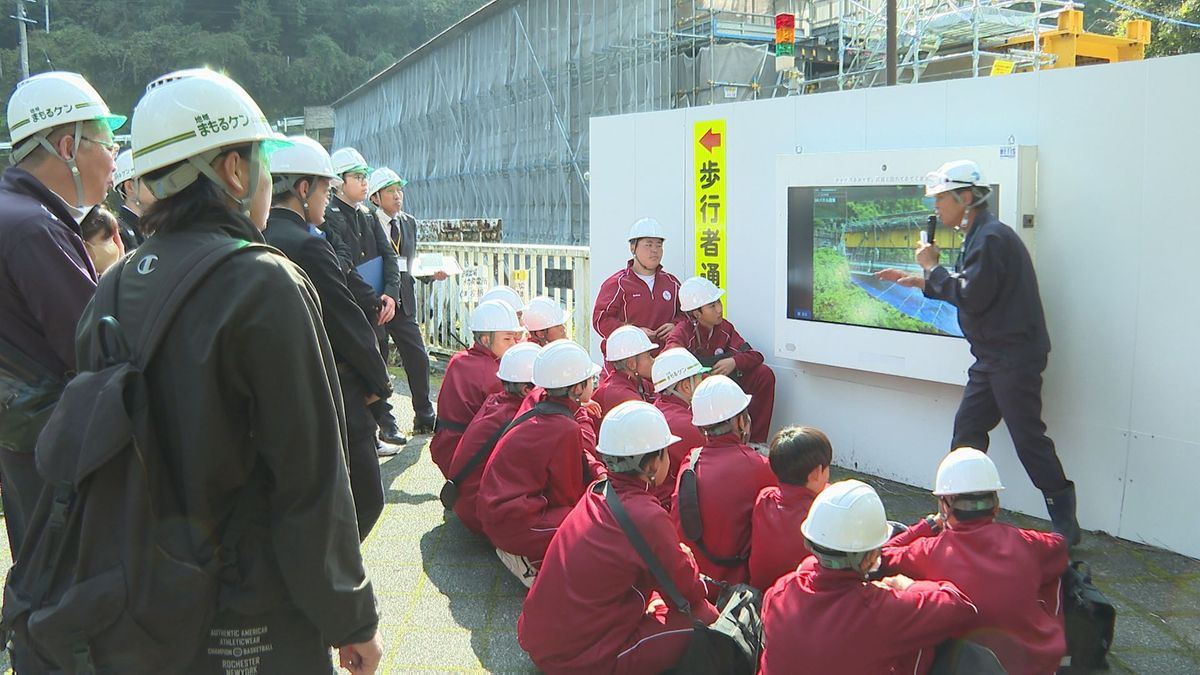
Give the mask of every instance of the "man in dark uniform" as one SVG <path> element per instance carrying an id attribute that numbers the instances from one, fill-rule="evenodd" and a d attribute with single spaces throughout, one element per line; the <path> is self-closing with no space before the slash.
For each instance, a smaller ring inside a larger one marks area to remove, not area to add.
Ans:
<path id="1" fill-rule="evenodd" d="M 361 154 L 353 148 L 342 148 L 332 154 L 332 165 L 342 184 L 326 210 L 325 229 L 346 273 L 348 287 L 366 316 L 375 326 L 383 326 L 395 316 L 401 283 L 398 255 L 364 204 L 367 197 L 367 177 L 370 170 Z M 407 443 L 392 418 L 390 425 L 380 424 L 379 440 L 397 446 Z M 368 263 L 380 258 L 382 272 L 371 271 Z M 377 402 L 372 409 L 377 422 L 380 418 L 381 405 Z M 380 446 L 380 456 L 394 454 L 389 446 Z M 368 280 L 363 277 L 364 271 L 377 277 Z"/>
<path id="2" fill-rule="evenodd" d="M 911 277 L 896 269 L 882 270 L 876 276 L 908 286 L 922 288 L 926 297 L 946 301 L 958 307 L 959 323 L 977 361 L 968 370 L 968 380 L 955 420 L 951 448 L 970 447 L 987 451 L 990 431 L 1003 419 L 1009 428 L 1017 454 L 1036 488 L 1042 490 L 1054 530 L 1074 546 L 1082 537 L 1076 518 L 1075 485 L 1067 479 L 1041 416 L 1041 385 L 1050 345 L 1034 267 L 1028 251 L 1015 231 L 998 220 L 988 207 L 990 187 L 975 162 L 960 160 L 949 162 L 927 176 L 926 195 L 935 199 L 934 207 L 942 223 L 957 227 L 967 233 L 953 273 L 939 265 L 940 250 L 933 243 L 919 246 L 915 258 L 924 270 L 924 277 Z"/>
<path id="3" fill-rule="evenodd" d="M 75 329 L 84 308 L 94 295 L 97 276 L 82 239 L 79 221 L 104 198 L 114 170 L 113 130 L 124 124 L 126 118 L 112 114 L 95 89 L 79 74 L 62 72 L 41 73 L 18 83 L 8 102 L 7 120 L 11 135 L 13 163 L 0 177 L 0 401 L 0 465 L 3 481 L 4 518 L 10 550 L 15 560 L 43 483 L 34 463 L 34 445 L 39 430 L 23 422 L 20 410 L 9 411 L 9 404 L 27 387 L 39 387 L 56 398 L 55 388 L 41 383 L 66 379 L 76 371 Z"/>
<path id="4" fill-rule="evenodd" d="M 116 192 L 121 196 L 122 204 L 117 212 L 120 236 L 126 251 L 131 251 L 143 242 L 144 238 L 139 227 L 139 221 L 142 214 L 156 200 L 153 194 L 140 180 L 133 177 L 133 165 L 132 150 L 125 150 L 117 156 L 113 182 Z"/>
<path id="5" fill-rule="evenodd" d="M 388 398 L 392 391 L 391 380 L 377 347 L 373 328 L 347 288 L 345 275 L 331 246 L 324 238 L 312 234 L 309 226 L 322 224 L 329 199 L 330 181 L 335 177 L 328 153 L 318 142 L 305 136 L 290 138 L 294 145 L 274 152 L 270 157 L 274 193 L 264 235 L 266 242 L 282 251 L 308 275 L 321 300 L 322 320 L 336 362 L 346 421 L 350 482 L 355 505 L 360 539 L 365 539 L 382 512 L 384 495 L 377 458 L 376 422 L 369 408 L 370 403 Z"/>
<path id="6" fill-rule="evenodd" d="M 387 167 L 377 169 L 369 175 L 368 190 L 379 228 L 387 237 L 391 246 L 398 256 L 401 282 L 399 302 L 394 319 L 376 328 L 379 339 L 379 348 L 386 362 L 389 350 L 389 335 L 395 343 L 408 379 L 415 416 L 414 433 L 432 433 L 436 417 L 429 396 L 429 364 L 428 355 L 416 320 L 415 285 L 411 272 L 416 246 L 416 222 L 413 216 L 402 211 L 406 181 Z M 379 420 L 381 428 L 396 427 L 390 404 L 382 400 Z M 445 272 L 439 271 L 431 277 L 423 277 L 423 282 L 448 278 Z"/>

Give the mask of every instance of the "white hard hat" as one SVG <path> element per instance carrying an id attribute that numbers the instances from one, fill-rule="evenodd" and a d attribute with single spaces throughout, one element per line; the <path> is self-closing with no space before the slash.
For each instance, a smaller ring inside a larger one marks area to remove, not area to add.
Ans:
<path id="1" fill-rule="evenodd" d="M 396 172 L 389 168 L 384 167 L 373 170 L 368 178 L 368 196 L 374 195 L 380 191 L 392 185 L 399 185 L 402 189 L 408 182 L 401 178 Z"/>
<path id="2" fill-rule="evenodd" d="M 617 362 L 655 349 L 660 346 L 651 342 L 643 330 L 635 326 L 626 325 L 618 328 L 609 335 L 605 344 L 605 359 L 610 362 Z"/>
<path id="3" fill-rule="evenodd" d="M 724 295 L 725 291 L 719 288 L 707 278 L 696 276 L 688 279 L 681 284 L 678 295 L 681 310 L 686 312 L 694 310 L 720 299 Z"/>
<path id="4" fill-rule="evenodd" d="M 501 358 L 497 374 L 498 379 L 506 382 L 521 383 L 533 382 L 533 364 L 542 347 L 535 343 L 529 342 L 521 342 L 507 349 Z"/>
<path id="5" fill-rule="evenodd" d="M 539 296 L 532 299 L 524 309 L 521 319 L 527 330 L 532 331 L 544 330 L 551 327 L 565 324 L 566 314 L 559 303 L 551 298 L 544 296 Z"/>
<path id="6" fill-rule="evenodd" d="M 570 340 L 561 339 L 544 346 L 534 361 L 533 384 L 548 389 L 567 387 L 586 381 L 599 373 L 601 368 L 592 362 L 585 349 Z"/>
<path id="7" fill-rule="evenodd" d="M 938 496 L 949 496 L 963 494 L 1001 491 L 1005 489 L 1000 480 L 997 469 L 987 454 L 977 449 L 964 447 L 954 450 L 943 459 L 938 468 L 933 495 Z"/>
<path id="8" fill-rule="evenodd" d="M 491 288 L 481 296 L 480 301 L 498 300 L 503 302 L 512 308 L 514 312 L 521 312 L 525 309 L 525 304 L 520 295 L 513 289 L 505 285 L 498 285 Z"/>
<path id="9" fill-rule="evenodd" d="M 658 221 L 652 218 L 641 218 L 633 223 L 629 231 L 628 240 L 632 242 L 637 239 L 644 238 L 649 238 L 666 239 L 664 229 Z"/>
<path id="10" fill-rule="evenodd" d="M 872 551 L 882 546 L 890 537 L 890 529 L 883 504 L 875 490 L 870 486 L 858 480 L 846 480 L 829 485 L 817 496 L 801 526 L 801 532 L 807 540 L 824 548 L 839 552 L 856 553 Z"/>
<path id="11" fill-rule="evenodd" d="M 660 392 L 665 390 L 675 383 L 692 376 L 707 373 L 712 369 L 703 366 L 689 350 L 677 347 L 665 350 L 656 357 L 652 370 L 652 377 L 655 392 Z"/>
<path id="12" fill-rule="evenodd" d="M 680 441 L 680 437 L 673 435 L 663 414 L 657 407 L 643 401 L 627 401 L 611 409 L 604 418 L 601 424 L 597 449 L 601 454 L 622 457 L 639 456 L 658 451 Z"/>
<path id="13" fill-rule="evenodd" d="M 332 163 L 335 173 L 339 176 L 350 172 L 369 174 L 370 168 L 363 156 L 357 149 L 349 147 L 338 149 L 332 153 L 331 158 Z"/>
<path id="14" fill-rule="evenodd" d="M 746 409 L 751 401 L 751 396 L 744 393 L 738 384 L 728 377 L 721 375 L 715 375 L 707 378 L 697 387 L 691 401 L 693 424 L 698 427 L 711 426 L 733 418 Z"/>
<path id="15" fill-rule="evenodd" d="M 113 176 L 113 186 L 118 187 L 124 182 L 133 178 L 133 158 L 131 149 L 125 149 L 119 153 L 115 159 L 115 168 Z"/>
<path id="16" fill-rule="evenodd" d="M 505 303 L 493 300 L 480 303 L 471 314 L 469 325 L 471 331 L 476 333 L 497 332 L 518 332 L 522 330 L 515 312 Z"/>
<path id="17" fill-rule="evenodd" d="M 262 142 L 256 147 L 268 154 L 291 143 L 278 139 L 258 105 L 241 86 L 225 75 L 208 69 L 191 69 L 173 72 L 152 81 L 134 111 L 131 133 L 135 177 L 143 177 L 158 170 L 175 166 L 170 172 L 146 183 L 159 199 L 174 195 L 204 175 L 221 187 L 225 186 L 210 165 L 223 147 Z M 240 200 L 243 211 L 248 210 L 253 190 Z M 258 162 L 252 162 L 252 179 L 257 180 Z"/>
<path id="18" fill-rule="evenodd" d="M 282 148 L 271 154 L 269 161 L 271 172 L 274 176 L 315 176 L 336 179 L 339 175 L 334 171 L 329 152 L 316 140 L 304 135 L 297 135 L 285 139 L 291 143 L 290 147 Z"/>
<path id="19" fill-rule="evenodd" d="M 943 164 L 936 170 L 926 175 L 926 196 L 934 196 L 943 192 L 978 186 L 990 188 L 977 164 L 970 160 L 955 160 Z"/>
<path id="20" fill-rule="evenodd" d="M 112 114 L 107 105 L 92 85 L 77 73 L 57 71 L 34 75 L 17 83 L 8 101 L 7 116 L 14 164 L 25 158 L 40 143 L 32 142 L 22 146 L 22 142 L 37 136 L 42 139 L 51 129 L 64 124 L 96 120 L 105 123 L 112 132 L 124 125 L 127 120 L 125 116 Z"/>

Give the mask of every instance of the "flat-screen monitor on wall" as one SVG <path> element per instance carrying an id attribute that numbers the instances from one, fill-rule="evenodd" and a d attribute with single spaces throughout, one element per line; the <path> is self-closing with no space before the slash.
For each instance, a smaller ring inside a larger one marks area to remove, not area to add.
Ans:
<path id="1" fill-rule="evenodd" d="M 782 305 L 776 323 L 781 332 L 778 355 L 798 360 L 950 383 L 962 383 L 971 358 L 953 305 L 924 297 L 920 289 L 877 278 L 875 272 L 894 267 L 918 276 L 922 273 L 913 256 L 932 209 L 924 194 L 924 174 L 947 160 L 965 158 L 977 160 L 992 187 L 988 205 L 1004 222 L 1021 227 L 1032 213 L 1034 147 L 995 147 L 781 156 L 778 163 L 781 241 L 787 241 L 780 253 L 786 275 L 781 292 Z M 952 270 L 961 250 L 964 232 L 940 223 L 935 233 L 943 265 Z M 1022 233 L 1032 250 L 1031 232 Z M 1021 183 L 1023 176 L 1031 182 L 1027 190 Z"/>

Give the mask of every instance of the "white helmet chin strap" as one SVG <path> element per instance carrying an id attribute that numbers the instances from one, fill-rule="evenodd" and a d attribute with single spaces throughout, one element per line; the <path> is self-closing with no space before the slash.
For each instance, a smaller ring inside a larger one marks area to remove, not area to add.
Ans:
<path id="1" fill-rule="evenodd" d="M 214 150 L 187 158 L 182 164 L 157 180 L 150 181 L 146 184 L 158 199 L 164 199 L 177 193 L 193 183 L 202 174 L 219 187 L 237 204 L 239 212 L 244 216 L 249 216 L 251 204 L 258 190 L 259 178 L 261 174 L 260 143 L 256 142 L 252 146 L 249 160 L 250 170 L 246 196 L 239 197 L 231 191 L 228 185 L 211 166 L 212 161 L 226 150 L 220 149 Z"/>
<path id="2" fill-rule="evenodd" d="M 19 148 L 14 149 L 11 156 L 11 163 L 15 165 L 26 158 L 36 147 L 40 146 L 52 156 L 66 163 L 70 171 L 74 185 L 75 193 L 75 201 L 74 208 L 85 213 L 89 207 L 84 205 L 84 192 L 80 173 L 77 165 L 76 158 L 80 141 L 82 135 L 83 121 L 75 121 L 73 150 L 69 157 L 63 158 L 58 151 L 47 139 L 48 130 L 39 133 Z"/>

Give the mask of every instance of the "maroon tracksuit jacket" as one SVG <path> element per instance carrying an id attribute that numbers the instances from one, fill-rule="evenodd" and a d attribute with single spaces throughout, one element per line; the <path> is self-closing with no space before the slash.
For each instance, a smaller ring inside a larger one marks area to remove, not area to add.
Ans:
<path id="1" fill-rule="evenodd" d="M 541 399 L 561 404 L 573 412 L 574 419 L 554 414 L 534 417 L 515 427 L 501 439 L 485 466 L 477 497 L 477 513 L 486 535 L 497 548 L 513 554 L 526 557 L 535 563 L 541 560 L 558 526 L 579 500 L 592 477 L 589 456 L 596 451 L 596 421 L 573 401 L 566 398 L 549 398 L 543 390 Z"/>
<path id="2" fill-rule="evenodd" d="M 680 467 L 693 448 L 704 446 L 706 439 L 702 432 L 692 424 L 692 412 L 689 404 L 677 396 L 663 392 L 654 400 L 654 405 L 664 414 L 672 434 L 682 439 L 668 447 L 670 461 L 669 476 L 663 483 L 652 489 L 666 510 L 672 510 L 673 497 Z"/>
<path id="3" fill-rule="evenodd" d="M 468 349 L 457 353 L 449 361 L 437 400 L 438 428 L 430 442 L 430 454 L 445 477 L 450 478 L 449 466 L 454 452 L 467 426 L 488 396 L 502 390 L 502 384 L 497 377 L 499 361 L 489 349 L 477 342 Z"/>
<path id="4" fill-rule="evenodd" d="M 969 598 L 951 582 L 919 580 L 903 592 L 865 582 L 854 570 L 826 570 L 811 556 L 766 592 L 763 607 L 764 647 L 760 660 L 760 675 L 790 675 L 800 673 L 828 675 L 922 675 L 929 672 L 936 646 L 976 620 L 976 611 Z"/>
<path id="5" fill-rule="evenodd" d="M 692 635 L 692 621 L 673 606 L 659 606 L 658 611 L 646 611 L 650 602 L 658 599 L 659 584 L 616 521 L 603 495 L 589 490 L 565 518 L 551 543 L 518 622 L 518 640 L 537 666 L 546 673 L 658 673 L 677 664 Z M 706 589 L 692 557 L 683 551 L 667 514 L 643 482 L 624 473 L 610 476 L 611 482 L 631 520 L 699 618 L 709 624 L 717 618 L 716 609 L 706 600 Z"/>
<path id="6" fill-rule="evenodd" d="M 764 357 L 742 338 L 731 323 L 727 319 L 711 329 L 700 326 L 693 320 L 686 320 L 678 323 L 668 337 L 664 349 L 679 347 L 686 349 L 699 359 L 712 357 L 733 359 L 738 372 L 730 376 L 737 381 L 745 393 L 753 396 L 748 410 L 752 418 L 750 442 L 767 443 L 773 412 L 775 389 L 775 377 L 773 371 L 764 364 Z"/>
<path id="7" fill-rule="evenodd" d="M 601 339 L 601 353 L 606 353 L 606 338 L 615 330 L 625 324 L 656 330 L 664 324 L 677 322 L 685 318 L 679 307 L 678 294 L 680 283 L 676 277 L 664 271 L 660 265 L 656 271 L 653 291 L 633 272 L 631 258 L 625 267 L 612 275 L 602 283 L 593 309 L 593 327 Z"/>
<path id="8" fill-rule="evenodd" d="M 959 629 L 954 634 L 991 648 L 1010 675 L 1055 673 L 1067 649 L 1061 603 L 1061 577 L 1068 563 L 1068 549 L 1061 535 L 1017 528 L 988 518 L 959 524 L 934 536 L 929 525 L 923 520 L 895 538 L 883 550 L 882 569 L 889 574 L 898 572 L 914 578 L 936 578 L 952 582 L 971 598 L 979 612 L 979 619 L 973 630 Z"/>
<path id="9" fill-rule="evenodd" d="M 778 487 L 767 487 L 760 492 L 753 511 L 750 563 L 750 583 L 758 589 L 765 591 L 780 577 L 795 570 L 801 561 L 810 555 L 800 534 L 800 526 L 806 517 L 817 494 L 805 487 L 780 483 Z"/>
<path id="10" fill-rule="evenodd" d="M 653 402 L 654 397 L 652 384 L 636 375 L 623 371 L 612 369 L 603 377 L 591 398 L 599 403 L 605 416 L 613 408 L 624 402 L 631 401 Z"/>
<path id="11" fill-rule="evenodd" d="M 706 549 L 716 557 L 731 558 L 748 555 L 751 543 L 751 517 L 755 501 L 762 488 L 778 484 L 766 458 L 748 446 L 741 443 L 733 433 L 707 438 L 696 473 L 700 513 L 703 526 L 702 541 Z M 749 573 L 748 561 L 729 566 L 714 562 L 684 535 L 680 515 L 678 481 L 671 515 L 681 539 L 692 548 L 701 572 L 712 578 L 734 584 L 748 581 Z M 694 453 L 685 460 L 679 475 L 693 463 Z"/>
<path id="12" fill-rule="evenodd" d="M 458 444 L 449 467 L 450 476 L 456 475 L 498 430 L 508 425 L 515 417 L 524 397 L 501 391 L 489 396 L 472 419 Z M 472 472 L 457 483 L 458 497 L 454 507 L 455 513 L 466 527 L 477 534 L 483 534 L 483 528 L 476 512 L 476 499 L 486 459 L 486 457 Z"/>

